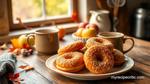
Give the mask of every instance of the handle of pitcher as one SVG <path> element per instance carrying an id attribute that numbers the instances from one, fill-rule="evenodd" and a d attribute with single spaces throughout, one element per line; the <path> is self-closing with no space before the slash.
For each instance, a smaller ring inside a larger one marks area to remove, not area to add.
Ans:
<path id="1" fill-rule="evenodd" d="M 101 22 L 102 18 L 101 20 L 101 14 L 97 14 L 96 19 L 97 22 Z"/>

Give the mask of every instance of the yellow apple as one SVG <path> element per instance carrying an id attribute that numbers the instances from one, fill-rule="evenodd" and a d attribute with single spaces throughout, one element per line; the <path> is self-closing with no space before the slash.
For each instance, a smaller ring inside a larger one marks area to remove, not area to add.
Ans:
<path id="1" fill-rule="evenodd" d="M 97 34 L 97 30 L 96 32 L 95 28 L 87 28 L 83 30 L 82 33 L 82 37 L 87 38 L 91 37 L 95 37 Z"/>
<path id="2" fill-rule="evenodd" d="M 26 35 L 21 35 L 21 37 L 20 35 L 18 39 L 18 43 L 20 47 L 21 49 L 25 43 L 26 45 L 27 43 L 27 39 Z"/>
<path id="3" fill-rule="evenodd" d="M 32 36 L 28 38 L 28 44 L 31 46 L 35 45 L 34 44 L 34 40 L 35 42 L 34 36 L 33 38 Z"/>
<path id="4" fill-rule="evenodd" d="M 76 32 L 75 31 L 75 35 L 76 35 L 80 37 L 82 36 L 82 31 L 85 29 L 81 28 L 78 28 Z"/>

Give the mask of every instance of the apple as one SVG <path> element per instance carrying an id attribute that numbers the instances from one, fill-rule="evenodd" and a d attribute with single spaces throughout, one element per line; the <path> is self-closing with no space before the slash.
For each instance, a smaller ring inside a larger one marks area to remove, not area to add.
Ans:
<path id="1" fill-rule="evenodd" d="M 97 35 L 99 33 L 99 29 L 97 25 L 92 23 L 90 24 L 89 24 L 85 27 L 88 28 L 93 28 L 97 31 Z"/>
<path id="2" fill-rule="evenodd" d="M 20 35 L 18 39 L 18 43 L 21 49 L 22 48 L 23 48 L 24 45 L 27 44 L 27 39 L 26 35 L 21 35 L 21 37 Z"/>
<path id="3" fill-rule="evenodd" d="M 87 27 L 82 31 L 82 37 L 89 38 L 90 37 L 94 37 L 98 34 L 99 30 L 98 26 L 95 24 L 89 24 L 85 26 Z"/>
<path id="4" fill-rule="evenodd" d="M 88 22 L 83 22 L 79 24 L 78 27 L 79 28 L 85 28 L 86 26 L 87 24 L 88 26 Z"/>
<path id="5" fill-rule="evenodd" d="M 88 26 L 88 22 L 81 22 L 78 26 L 78 28 L 76 32 L 75 33 L 76 36 L 82 37 L 82 32 L 86 27 L 87 24 Z"/>
<path id="6" fill-rule="evenodd" d="M 31 46 L 35 45 L 34 44 L 35 39 L 32 35 L 31 37 L 28 37 L 28 41 L 27 44 Z"/>
<path id="7" fill-rule="evenodd" d="M 87 38 L 91 37 L 95 37 L 97 35 L 97 31 L 93 28 L 87 28 L 83 30 L 82 33 L 82 37 Z"/>
<path id="8" fill-rule="evenodd" d="M 76 32 L 75 33 L 76 36 L 82 37 L 82 31 L 85 29 L 81 28 L 78 28 Z"/>

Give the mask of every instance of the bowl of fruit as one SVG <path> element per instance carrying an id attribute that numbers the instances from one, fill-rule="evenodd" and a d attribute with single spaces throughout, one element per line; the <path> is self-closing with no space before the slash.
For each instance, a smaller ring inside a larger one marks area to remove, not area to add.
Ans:
<path id="1" fill-rule="evenodd" d="M 77 28 L 76 32 L 73 33 L 72 36 L 74 40 L 81 40 L 85 42 L 85 41 L 91 37 L 96 37 L 99 32 L 99 29 L 97 25 L 92 23 L 83 22 L 78 25 L 78 30 Z"/>

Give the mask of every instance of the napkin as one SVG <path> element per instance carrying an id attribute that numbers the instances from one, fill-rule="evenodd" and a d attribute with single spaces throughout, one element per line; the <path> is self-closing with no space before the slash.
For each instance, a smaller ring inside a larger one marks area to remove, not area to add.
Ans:
<path id="1" fill-rule="evenodd" d="M 4 54 L 0 55 L 0 84 L 8 84 L 8 80 L 6 75 L 9 73 L 14 73 L 15 69 L 16 61 L 17 63 L 16 56 L 10 53 L 2 53 Z"/>

